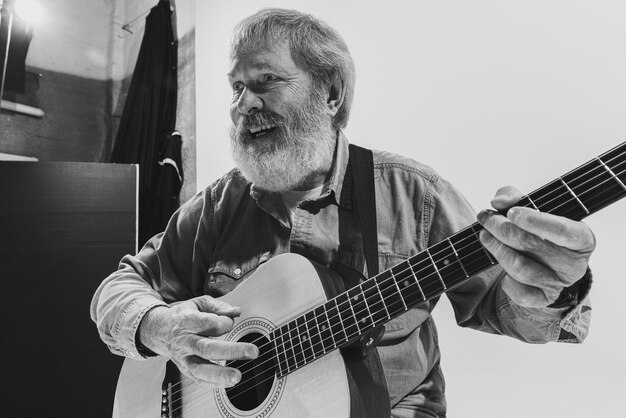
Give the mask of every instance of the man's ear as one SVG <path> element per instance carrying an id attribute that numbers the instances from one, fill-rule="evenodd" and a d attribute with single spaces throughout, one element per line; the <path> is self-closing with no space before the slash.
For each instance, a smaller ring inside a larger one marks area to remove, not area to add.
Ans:
<path id="1" fill-rule="evenodd" d="M 338 112 L 342 105 L 345 97 L 345 89 L 343 81 L 340 77 L 336 76 L 334 80 L 329 87 L 327 103 L 327 106 L 331 115 L 334 116 Z"/>

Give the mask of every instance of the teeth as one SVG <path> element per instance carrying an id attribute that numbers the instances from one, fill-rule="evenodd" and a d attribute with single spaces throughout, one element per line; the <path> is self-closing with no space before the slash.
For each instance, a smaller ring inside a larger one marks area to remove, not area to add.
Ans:
<path id="1" fill-rule="evenodd" d="M 254 127 L 256 128 L 251 128 L 250 131 L 253 134 L 258 133 L 258 132 L 270 129 L 274 127 L 270 125 L 262 125 L 264 126 Z"/>

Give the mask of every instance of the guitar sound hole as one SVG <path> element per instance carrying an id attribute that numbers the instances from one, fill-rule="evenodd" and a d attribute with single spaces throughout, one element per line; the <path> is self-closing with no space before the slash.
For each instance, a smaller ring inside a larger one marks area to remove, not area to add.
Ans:
<path id="1" fill-rule="evenodd" d="M 258 333 L 250 333 L 240 339 L 241 342 L 246 342 L 255 344 L 259 349 L 259 356 L 254 360 L 240 360 L 227 362 L 228 366 L 239 369 L 242 374 L 242 378 L 238 384 L 230 388 L 226 388 L 226 393 L 231 403 L 237 408 L 244 411 L 249 411 L 257 407 L 265 400 L 269 393 L 273 384 L 275 375 L 274 368 L 275 368 L 274 355 L 268 339 Z"/>

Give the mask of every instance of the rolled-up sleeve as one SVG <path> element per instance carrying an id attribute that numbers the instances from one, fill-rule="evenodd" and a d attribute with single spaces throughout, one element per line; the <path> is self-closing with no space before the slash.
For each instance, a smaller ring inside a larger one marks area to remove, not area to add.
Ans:
<path id="1" fill-rule="evenodd" d="M 157 235 L 147 242 L 137 255 L 126 255 L 121 259 L 118 270 L 107 277 L 100 285 L 93 296 L 90 308 L 90 314 L 97 327 L 100 337 L 113 353 L 132 358 L 143 358 L 136 345 L 136 335 L 140 322 L 148 311 L 157 306 L 165 306 L 174 301 L 187 299 L 193 296 L 193 289 L 197 287 L 198 277 L 197 268 L 199 264 L 196 259 L 197 248 L 196 241 L 205 202 L 202 193 L 184 205 L 172 216 L 164 232 Z"/>
<path id="2" fill-rule="evenodd" d="M 588 333 L 591 313 L 591 307 L 588 292 L 589 286 L 585 286 L 586 292 L 577 300 L 575 305 L 561 308 L 527 308 L 514 303 L 501 288 L 501 279 L 506 274 L 499 265 L 495 265 L 474 276 L 456 288 L 449 290 L 447 294 L 455 313 L 456 320 L 459 325 L 491 333 L 507 335 L 522 341 L 532 343 L 543 343 L 551 341 L 582 342 Z M 476 221 L 475 211 L 463 196 L 452 185 L 440 178 L 433 186 L 426 210 L 430 211 L 429 245 L 434 244 Z"/>

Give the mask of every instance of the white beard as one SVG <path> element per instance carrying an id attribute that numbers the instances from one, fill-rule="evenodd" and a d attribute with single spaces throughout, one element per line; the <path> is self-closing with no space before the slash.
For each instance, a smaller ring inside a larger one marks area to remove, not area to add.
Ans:
<path id="1" fill-rule="evenodd" d="M 308 183 L 321 174 L 326 174 L 331 168 L 336 142 L 336 134 L 331 125 L 330 117 L 325 111 L 324 103 L 311 96 L 300 108 L 282 118 L 276 117 L 283 122 L 278 124 L 277 129 L 257 139 L 251 139 L 247 125 L 241 122 L 231 128 L 231 151 L 236 164 L 246 179 L 261 189 L 274 192 L 306 189 L 315 186 Z M 262 121 L 272 117 L 261 117 Z"/>

